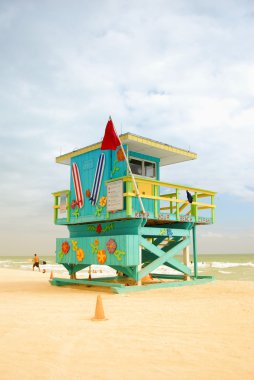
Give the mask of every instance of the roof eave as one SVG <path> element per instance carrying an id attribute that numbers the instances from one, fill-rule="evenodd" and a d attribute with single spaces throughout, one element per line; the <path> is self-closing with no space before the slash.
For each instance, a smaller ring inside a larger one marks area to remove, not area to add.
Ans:
<path id="1" fill-rule="evenodd" d="M 197 158 L 197 154 L 195 153 L 166 144 L 158 142 L 158 141 L 142 137 L 128 132 L 119 136 L 122 143 L 126 143 L 130 146 L 130 150 L 134 150 L 139 151 L 143 153 L 149 152 L 152 157 L 154 152 L 154 157 L 160 158 L 160 166 L 163 166 L 186 161 L 192 160 Z M 93 150 L 100 149 L 101 145 L 101 142 L 91 145 L 68 153 L 60 156 L 56 157 L 56 162 L 61 164 L 70 165 L 71 158 L 88 152 Z"/>

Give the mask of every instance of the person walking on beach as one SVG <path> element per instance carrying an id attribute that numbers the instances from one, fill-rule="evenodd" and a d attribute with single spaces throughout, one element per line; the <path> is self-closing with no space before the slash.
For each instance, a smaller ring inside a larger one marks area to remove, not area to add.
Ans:
<path id="1" fill-rule="evenodd" d="M 39 270 L 40 272 L 39 260 L 39 256 L 38 258 L 37 254 L 34 254 L 33 263 L 33 270 L 34 272 L 34 268 L 37 267 Z"/>

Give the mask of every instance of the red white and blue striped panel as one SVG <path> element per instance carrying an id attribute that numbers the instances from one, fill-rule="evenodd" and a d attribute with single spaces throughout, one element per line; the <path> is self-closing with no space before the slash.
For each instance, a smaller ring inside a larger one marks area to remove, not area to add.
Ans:
<path id="1" fill-rule="evenodd" d="M 73 163 L 72 166 L 72 174 L 74 186 L 75 193 L 76 197 L 76 201 L 79 208 L 82 208 L 84 205 L 84 199 L 82 189 L 79 172 L 78 167 L 76 163 Z"/>
<path id="2" fill-rule="evenodd" d="M 100 190 L 103 175 L 105 163 L 105 154 L 103 153 L 101 153 L 98 160 L 93 185 L 92 191 L 90 199 L 89 199 L 92 205 L 95 205 L 97 202 Z"/>

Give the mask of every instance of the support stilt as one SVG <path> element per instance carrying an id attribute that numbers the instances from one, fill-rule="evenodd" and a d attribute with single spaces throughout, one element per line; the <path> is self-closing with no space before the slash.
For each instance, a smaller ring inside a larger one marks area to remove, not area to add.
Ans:
<path id="1" fill-rule="evenodd" d="M 139 262 L 138 271 L 139 273 L 142 269 L 142 246 L 139 246 Z M 142 285 L 142 281 L 140 277 L 137 282 L 137 285 L 140 286 Z"/>
<path id="2" fill-rule="evenodd" d="M 190 264 L 190 261 L 189 246 L 188 246 L 183 249 L 183 263 L 187 266 L 191 265 Z M 184 279 L 185 281 L 189 281 L 191 279 L 189 274 L 184 274 Z"/>
<path id="3" fill-rule="evenodd" d="M 196 226 L 194 223 L 193 227 L 192 232 L 193 230 L 193 253 L 194 269 L 194 278 L 196 279 L 198 276 L 198 269 L 197 256 L 197 252 L 196 235 Z"/>

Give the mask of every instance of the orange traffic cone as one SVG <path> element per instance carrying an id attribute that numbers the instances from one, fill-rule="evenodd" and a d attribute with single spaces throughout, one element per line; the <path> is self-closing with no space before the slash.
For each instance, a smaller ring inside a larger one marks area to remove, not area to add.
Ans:
<path id="1" fill-rule="evenodd" d="M 102 321 L 106 320 L 104 313 L 104 312 L 101 296 L 99 295 L 98 294 L 97 299 L 95 313 L 94 318 L 93 316 L 92 321 Z"/>
<path id="2" fill-rule="evenodd" d="M 146 276 L 142 278 L 141 282 L 143 283 L 150 282 L 154 279 L 153 278 L 151 274 L 150 274 L 146 275 Z"/>
<path id="3" fill-rule="evenodd" d="M 54 278 L 53 271 L 51 271 L 50 275 L 50 279 L 53 279 Z"/>

